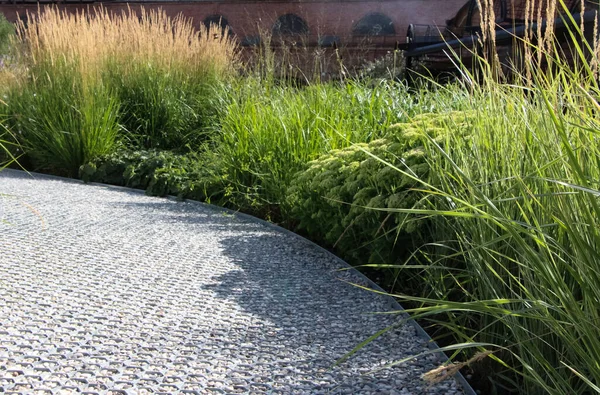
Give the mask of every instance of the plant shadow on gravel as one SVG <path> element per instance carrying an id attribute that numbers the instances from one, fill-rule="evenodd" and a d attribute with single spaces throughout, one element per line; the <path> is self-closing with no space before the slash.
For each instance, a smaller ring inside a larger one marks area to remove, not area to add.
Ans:
<path id="1" fill-rule="evenodd" d="M 332 257 L 309 242 L 268 228 L 262 224 L 242 219 L 226 212 L 221 212 L 200 204 L 159 200 L 151 203 L 110 203 L 129 208 L 136 208 L 149 211 L 157 223 L 171 223 L 182 231 L 224 235 L 219 242 L 220 253 L 235 267 L 222 275 L 214 275 L 202 289 L 211 291 L 218 306 L 236 305 L 251 318 L 252 325 L 259 325 L 261 330 L 247 328 L 250 332 L 246 338 L 254 344 L 240 345 L 243 353 L 244 347 L 262 347 L 265 351 L 260 362 L 267 365 L 269 371 L 276 372 L 288 369 L 296 373 L 290 376 L 273 375 L 276 385 L 291 385 L 293 389 L 308 392 L 324 390 L 336 393 L 393 392 L 392 388 L 406 388 L 413 393 L 428 393 L 420 375 L 438 365 L 439 361 L 435 355 L 420 358 L 394 368 L 369 373 L 394 361 L 418 354 L 428 349 L 423 339 L 417 336 L 412 325 L 402 326 L 382 336 L 345 362 L 334 368 L 334 364 L 356 346 L 374 333 L 404 318 L 397 315 L 377 315 L 372 313 L 392 310 L 391 300 L 355 287 L 343 281 L 358 282 L 357 277 L 349 271 L 338 271 L 339 265 Z M 432 393 L 451 391 L 451 381 L 431 389 Z"/>
<path id="2" fill-rule="evenodd" d="M 274 331 L 274 337 L 288 348 L 305 354 L 309 364 L 324 370 L 333 369 L 330 373 L 352 386 L 353 391 L 361 391 L 362 382 L 371 382 L 384 394 L 388 385 L 397 389 L 404 387 L 416 393 L 428 393 L 420 375 L 439 365 L 438 356 L 432 355 L 417 359 L 391 369 L 384 369 L 376 373 L 370 372 L 392 362 L 418 354 L 428 349 L 425 341 L 416 334 L 412 326 L 406 325 L 391 331 L 370 344 L 338 367 L 333 368 L 335 363 L 372 334 L 404 318 L 397 314 L 381 316 L 372 313 L 392 310 L 390 300 L 384 297 L 351 285 L 346 282 L 362 282 L 360 278 L 348 271 L 340 271 L 337 263 L 326 253 L 317 249 L 310 243 L 259 227 L 248 228 L 248 224 L 235 225 L 235 220 L 230 223 L 217 226 L 235 234 L 220 241 L 224 254 L 234 263 L 239 266 L 239 270 L 231 271 L 214 279 L 217 283 L 208 287 L 224 299 L 233 300 L 249 314 L 261 317 L 271 323 Z M 440 388 L 450 390 L 452 382 L 447 382 L 431 392 L 439 392 Z M 352 376 L 345 376 L 347 371 Z"/>

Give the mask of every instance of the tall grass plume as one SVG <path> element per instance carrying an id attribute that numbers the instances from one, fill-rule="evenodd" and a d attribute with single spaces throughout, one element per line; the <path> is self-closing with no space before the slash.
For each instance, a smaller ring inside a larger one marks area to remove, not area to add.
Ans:
<path id="1" fill-rule="evenodd" d="M 75 176 L 79 166 L 100 155 L 108 153 L 118 141 L 165 147 L 182 146 L 188 140 L 201 140 L 204 132 L 204 118 L 211 115 L 209 93 L 211 84 L 229 74 L 236 65 L 236 44 L 215 26 L 195 30 L 191 21 L 180 16 L 171 19 L 164 11 L 129 8 L 120 14 L 114 14 L 101 7 L 90 10 L 70 12 L 51 8 L 28 16 L 28 24 L 17 22 L 17 44 L 23 49 L 17 61 L 28 71 L 20 76 L 19 86 L 11 90 L 8 101 L 13 127 L 22 133 L 23 141 L 36 165 L 54 167 Z"/>

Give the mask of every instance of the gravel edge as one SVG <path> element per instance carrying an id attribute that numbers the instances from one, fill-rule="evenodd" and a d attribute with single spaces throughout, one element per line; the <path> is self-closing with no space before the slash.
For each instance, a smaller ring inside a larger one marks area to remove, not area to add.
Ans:
<path id="1" fill-rule="evenodd" d="M 341 267 L 343 267 L 359 279 L 370 288 L 378 292 L 386 293 L 381 287 L 345 261 L 328 250 L 309 240 L 287 229 L 267 221 L 239 211 L 194 200 L 185 199 L 186 202 L 200 205 L 213 211 L 235 216 L 245 220 L 261 224 L 273 230 L 287 235 L 322 252 Z M 41 178 L 54 179 L 72 183 L 87 184 L 117 190 L 121 190 L 145 195 L 145 191 L 128 187 L 92 182 L 86 183 L 78 179 L 67 178 L 39 173 L 13 169 L 0 169 L 0 172 L 25 173 L 29 174 L 33 178 Z M 428 347 L 432 350 L 439 350 L 439 346 L 419 324 L 414 319 L 408 319 L 406 322 L 414 327 L 419 337 L 426 341 Z M 457 383 L 459 384 L 465 395 L 478 395 L 459 371 L 454 377 Z M 393 296 L 382 295 L 393 309 L 400 311 L 404 311 L 404 309 Z M 441 360 L 447 361 L 450 359 L 441 351 L 437 352 Z M 174 196 L 170 195 L 163 198 L 173 201 L 182 201 Z"/>

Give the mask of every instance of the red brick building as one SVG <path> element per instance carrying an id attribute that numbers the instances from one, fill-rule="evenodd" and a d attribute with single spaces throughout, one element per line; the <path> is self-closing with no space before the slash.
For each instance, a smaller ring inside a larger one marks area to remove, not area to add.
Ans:
<path id="1" fill-rule="evenodd" d="M 271 44 L 276 46 L 281 43 L 299 53 L 299 49 L 323 48 L 325 53 L 332 54 L 331 48 L 339 48 L 347 66 L 377 58 L 395 48 L 406 47 L 407 35 L 413 42 L 412 47 L 439 41 L 442 34 L 448 39 L 470 35 L 478 31 L 480 22 L 480 13 L 477 0 L 263 0 L 130 1 L 52 0 L 0 0 L 0 12 L 12 21 L 25 17 L 27 13 L 35 13 L 49 6 L 57 6 L 62 9 L 75 11 L 102 5 L 109 10 L 120 12 L 129 8 L 135 10 L 142 6 L 147 9 L 161 8 L 170 16 L 181 14 L 192 19 L 197 26 L 217 23 L 227 27 L 243 47 L 257 46 L 265 37 L 272 37 Z M 492 0 L 497 24 L 506 27 L 524 22 L 527 0 Z M 582 0 L 564 0 L 572 12 L 577 12 Z M 328 65 L 322 69 L 331 69 Z"/>
<path id="2" fill-rule="evenodd" d="M 334 43 L 340 46 L 352 45 L 364 41 L 365 37 L 375 40 L 379 45 L 394 46 L 396 42 L 405 42 L 409 24 L 435 25 L 445 26 L 447 20 L 453 17 L 467 0 L 308 0 L 284 1 L 280 0 L 164 1 L 144 1 L 126 2 L 118 1 L 90 2 L 69 1 L 39 2 L 24 0 L 0 0 L 0 10 L 9 20 L 13 21 L 29 12 L 37 12 L 39 3 L 41 9 L 54 4 L 63 9 L 79 9 L 101 4 L 108 9 L 118 11 L 129 7 L 161 8 L 172 16 L 182 13 L 198 24 L 212 22 L 226 24 L 243 45 L 254 45 L 259 38 L 261 31 L 283 36 L 290 35 L 300 36 L 312 45 L 317 44 L 328 47 Z"/>

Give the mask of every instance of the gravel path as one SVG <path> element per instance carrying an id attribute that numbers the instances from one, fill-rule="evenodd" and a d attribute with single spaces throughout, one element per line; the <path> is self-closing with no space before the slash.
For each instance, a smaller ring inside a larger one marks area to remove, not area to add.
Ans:
<path id="1" fill-rule="evenodd" d="M 406 325 L 379 338 L 341 366 L 332 368 L 332 364 L 364 339 L 397 320 L 398 316 L 369 314 L 392 309 L 391 300 L 338 280 L 364 281 L 351 271 L 339 272 L 340 262 L 308 241 L 246 217 L 233 215 L 207 205 L 149 197 L 135 191 L 92 185 L 7 170 L 0 172 L 0 393 L 69 394 L 223 393 L 316 394 L 450 394 L 461 393 L 453 379 L 431 388 L 419 378 L 422 373 L 439 365 L 434 355 L 373 373 L 374 368 L 429 349 L 412 325 Z"/>

